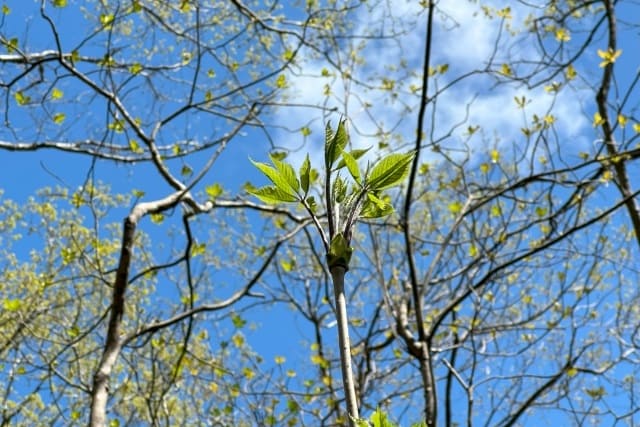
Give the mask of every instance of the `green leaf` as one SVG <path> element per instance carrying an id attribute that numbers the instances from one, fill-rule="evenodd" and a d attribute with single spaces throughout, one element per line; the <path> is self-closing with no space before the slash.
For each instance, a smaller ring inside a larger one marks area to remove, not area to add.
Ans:
<path id="1" fill-rule="evenodd" d="M 463 205 L 460 201 L 456 201 L 449 203 L 448 208 L 450 212 L 454 215 L 455 215 L 461 212 L 462 211 Z"/>
<path id="2" fill-rule="evenodd" d="M 156 224 L 161 224 L 164 220 L 164 215 L 161 213 L 151 213 L 150 216 L 151 221 Z"/>
<path id="3" fill-rule="evenodd" d="M 328 267 L 331 268 L 340 266 L 347 269 L 353 252 L 353 248 L 349 246 L 349 243 L 342 233 L 338 233 L 331 240 L 329 252 L 327 255 Z"/>
<path id="4" fill-rule="evenodd" d="M 297 193 L 300 188 L 300 184 L 293 168 L 291 165 L 285 162 L 281 161 L 274 156 L 270 156 L 273 163 L 276 168 L 292 190 Z"/>
<path id="5" fill-rule="evenodd" d="M 80 335 L 80 331 L 79 327 L 75 325 L 68 329 L 67 328 L 67 333 L 69 337 L 74 338 L 78 337 Z"/>
<path id="6" fill-rule="evenodd" d="M 234 327 L 239 329 L 246 325 L 246 321 L 241 316 L 235 313 L 231 313 L 231 320 L 234 326 Z"/>
<path id="7" fill-rule="evenodd" d="M 3 302 L 3 306 L 6 311 L 15 311 L 19 310 L 22 305 L 22 304 L 21 300 L 17 299 L 4 299 Z"/>
<path id="8" fill-rule="evenodd" d="M 309 156 L 308 152 L 301 166 L 299 171 L 300 179 L 300 183 L 305 196 L 308 193 L 310 181 L 310 162 Z"/>
<path id="9" fill-rule="evenodd" d="M 280 161 L 282 161 L 287 158 L 288 154 L 286 151 L 274 151 L 270 153 L 269 152 L 269 156 L 272 160 L 274 158 Z"/>
<path id="10" fill-rule="evenodd" d="M 182 166 L 181 171 L 181 175 L 185 177 L 192 175 L 193 171 L 191 167 L 190 166 L 185 164 L 185 165 Z"/>
<path id="11" fill-rule="evenodd" d="M 101 14 L 99 18 L 101 23 L 104 28 L 105 29 L 109 29 L 111 28 L 115 18 L 116 17 L 112 14 Z M 66 0 L 60 0 L 62 1 L 66 4 Z"/>
<path id="12" fill-rule="evenodd" d="M 53 117 L 53 122 L 58 125 L 62 124 L 64 121 L 66 117 L 66 116 L 64 113 L 60 112 L 61 113 L 56 113 Z"/>
<path id="13" fill-rule="evenodd" d="M 298 200 L 295 196 L 283 191 L 282 191 L 275 187 L 271 186 L 261 187 L 263 188 L 251 189 L 247 189 L 248 192 L 261 200 L 266 203 L 271 204 L 275 204 L 285 202 L 294 202 Z"/>
<path id="14" fill-rule="evenodd" d="M 325 163 L 328 171 L 342 153 L 342 152 L 348 141 L 348 138 L 345 127 L 345 121 L 343 120 L 339 123 L 338 128 L 334 134 L 329 122 L 327 124 L 325 138 Z"/>
<path id="15" fill-rule="evenodd" d="M 139 63 L 136 62 L 129 67 L 129 72 L 134 75 L 136 75 L 140 73 L 143 69 L 143 66 Z"/>
<path id="16" fill-rule="evenodd" d="M 343 151 L 342 154 L 343 159 L 351 175 L 357 184 L 361 184 L 361 176 L 356 160 L 352 155 L 345 151 Z"/>
<path id="17" fill-rule="evenodd" d="M 350 151 L 349 153 L 355 160 L 359 159 L 371 149 L 371 147 L 370 147 L 366 149 L 355 149 Z M 346 166 L 344 159 L 342 159 L 335 168 L 338 169 L 338 170 Z"/>
<path id="18" fill-rule="evenodd" d="M 67 6 L 67 0 L 54 0 L 53 2 L 53 6 L 55 7 L 62 8 Z"/>
<path id="19" fill-rule="evenodd" d="M 346 193 L 347 187 L 343 180 L 339 176 L 334 180 L 333 191 L 333 201 L 336 203 L 342 203 L 346 197 Z"/>
<path id="20" fill-rule="evenodd" d="M 280 192 L 287 195 L 287 199 L 293 198 L 289 201 L 293 201 L 297 200 L 295 196 L 291 191 L 291 187 L 289 181 L 280 171 L 273 167 L 265 163 L 259 162 L 255 162 L 250 159 L 253 164 L 257 168 L 266 176 L 267 176 Z M 295 173 L 294 176 L 295 179 Z"/>
<path id="21" fill-rule="evenodd" d="M 605 389 L 601 386 L 597 388 L 587 389 L 585 389 L 586 393 L 594 400 L 598 400 L 603 397 L 606 393 Z"/>
<path id="22" fill-rule="evenodd" d="M 129 149 L 133 152 L 139 154 L 144 153 L 144 151 L 140 146 L 138 142 L 134 139 L 130 139 L 129 142 Z"/>
<path id="23" fill-rule="evenodd" d="M 290 260 L 281 259 L 280 261 L 280 265 L 284 271 L 285 272 L 291 272 L 295 267 L 295 263 L 296 265 L 295 259 L 288 259 Z"/>
<path id="24" fill-rule="evenodd" d="M 53 88 L 51 94 L 51 99 L 54 100 L 58 100 L 62 98 L 64 94 L 63 91 L 57 88 Z"/>
<path id="25" fill-rule="evenodd" d="M 17 49 L 19 41 L 18 42 L 18 38 L 14 38 L 16 37 L 10 39 L 6 45 L 7 52 L 11 53 L 12 52 Z"/>
<path id="26" fill-rule="evenodd" d="M 310 209 L 312 213 L 315 213 L 317 210 L 317 204 L 315 200 L 314 196 L 310 196 L 305 199 L 305 200 Z"/>
<path id="27" fill-rule="evenodd" d="M 31 100 L 32 99 L 28 96 L 24 95 L 21 91 L 17 91 L 14 95 L 14 97 L 18 105 L 22 106 L 28 104 Z"/>
<path id="28" fill-rule="evenodd" d="M 367 200 L 364 204 L 363 208 L 360 214 L 361 218 L 381 218 L 389 215 L 393 213 L 394 209 L 392 205 L 388 202 L 379 198 L 375 195 L 369 192 L 367 194 Z"/>
<path id="29" fill-rule="evenodd" d="M 223 193 L 223 189 L 221 185 L 217 183 L 214 184 L 206 187 L 205 190 L 206 194 L 212 199 L 214 199 L 218 197 Z"/>
<path id="30" fill-rule="evenodd" d="M 370 416 L 370 420 L 372 427 L 396 427 L 389 419 L 386 413 L 378 407 L 374 413 Z"/>
<path id="31" fill-rule="evenodd" d="M 385 157 L 376 164 L 372 169 L 367 181 L 368 187 L 373 190 L 381 190 L 390 188 L 399 184 L 407 175 L 414 156 L 413 152 L 403 154 L 391 154 Z"/>

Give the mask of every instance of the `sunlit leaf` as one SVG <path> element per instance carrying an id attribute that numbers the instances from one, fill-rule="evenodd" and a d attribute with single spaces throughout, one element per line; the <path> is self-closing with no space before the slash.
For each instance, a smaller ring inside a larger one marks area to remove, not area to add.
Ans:
<path id="1" fill-rule="evenodd" d="M 308 193 L 310 184 L 310 174 L 311 168 L 309 155 L 308 152 L 301 166 L 299 172 L 300 179 L 300 183 L 302 190 L 305 195 Z"/>
<path id="2" fill-rule="evenodd" d="M 370 416 L 369 420 L 371 424 L 371 427 L 398 427 L 390 421 L 386 413 L 378 407 L 374 413 Z"/>
<path id="3" fill-rule="evenodd" d="M 360 158 L 365 154 L 372 148 L 370 146 L 369 148 L 363 149 L 355 149 L 350 151 L 349 154 L 356 160 Z M 338 163 L 336 167 L 336 169 L 340 169 L 346 166 L 345 160 L 341 159 Z"/>
<path id="4" fill-rule="evenodd" d="M 290 272 L 295 268 L 295 264 L 296 264 L 294 259 L 281 259 L 280 261 L 280 265 L 282 268 L 284 272 Z"/>
<path id="5" fill-rule="evenodd" d="M 297 193 L 300 187 L 300 183 L 298 179 L 292 166 L 288 163 L 284 162 L 280 160 L 274 155 L 269 155 L 273 163 L 280 175 L 286 182 L 289 188 Z M 283 190 L 287 191 L 290 189 L 283 188 Z"/>
<path id="6" fill-rule="evenodd" d="M 266 203 L 271 204 L 275 204 L 285 202 L 294 202 L 298 200 L 295 196 L 280 190 L 278 188 L 271 186 L 267 186 L 262 188 L 252 189 L 247 189 L 248 192 L 261 200 Z"/>
<path id="7" fill-rule="evenodd" d="M 198 244 L 193 244 L 191 248 L 191 255 L 194 257 L 204 254 L 206 251 L 206 247 L 207 247 L 205 243 L 196 243 Z"/>
<path id="8" fill-rule="evenodd" d="M 361 184 L 361 175 L 356 161 L 354 157 L 346 151 L 342 151 L 342 156 L 345 163 L 349 172 L 357 184 Z"/>
<path id="9" fill-rule="evenodd" d="M 19 310 L 21 308 L 22 304 L 21 300 L 17 299 L 4 299 L 3 301 L 3 305 L 4 309 L 10 312 Z"/>
<path id="10" fill-rule="evenodd" d="M 62 8 L 67 6 L 67 0 L 53 0 L 53 6 L 55 7 Z"/>
<path id="11" fill-rule="evenodd" d="M 143 66 L 141 64 L 136 62 L 129 67 L 129 72 L 134 75 L 138 74 L 143 70 Z"/>
<path id="12" fill-rule="evenodd" d="M 164 215 L 161 213 L 151 213 L 150 216 L 151 221 L 156 224 L 161 224 L 164 220 Z"/>
<path id="13" fill-rule="evenodd" d="M 246 324 L 246 320 L 245 320 L 239 315 L 235 313 L 231 313 L 231 320 L 234 327 L 239 329 L 245 326 Z"/>
<path id="14" fill-rule="evenodd" d="M 212 199 L 216 199 L 218 197 L 223 194 L 223 187 L 218 183 L 214 183 L 214 184 L 207 186 L 205 189 L 206 194 Z"/>
<path id="15" fill-rule="evenodd" d="M 606 391 L 605 391 L 604 387 L 600 386 L 596 388 L 589 388 L 585 389 L 585 391 L 592 399 L 597 400 L 601 399 L 602 397 L 606 395 Z"/>
<path id="16" fill-rule="evenodd" d="M 605 51 L 601 50 L 597 50 L 597 54 L 604 60 L 599 64 L 600 67 L 604 67 L 608 65 L 613 64 L 622 53 L 621 49 L 614 51 L 610 48 Z"/>
<path id="17" fill-rule="evenodd" d="M 8 53 L 9 52 L 10 53 L 16 50 L 18 46 L 18 38 L 14 37 L 5 42 L 5 45 Z"/>
<path id="18" fill-rule="evenodd" d="M 364 204 L 363 208 L 360 214 L 361 218 L 381 218 L 390 215 L 394 212 L 393 206 L 387 201 L 379 198 L 370 192 L 367 192 L 367 200 Z"/>
<path id="19" fill-rule="evenodd" d="M 462 211 L 463 205 L 460 201 L 455 201 L 450 203 L 449 202 L 448 208 L 451 213 L 455 215 L 460 213 Z"/>
<path id="20" fill-rule="evenodd" d="M 331 168 L 342 152 L 348 141 L 348 137 L 345 126 L 345 122 L 343 119 L 339 124 L 335 134 L 331 128 L 330 123 L 327 123 L 325 134 L 325 162 L 327 170 Z"/>
<path id="21" fill-rule="evenodd" d="M 129 149 L 133 152 L 139 154 L 143 153 L 144 151 L 140 146 L 138 142 L 134 139 L 130 139 L 129 142 Z"/>
<path id="22" fill-rule="evenodd" d="M 411 163 L 414 157 L 414 153 L 410 152 L 405 154 L 399 154 L 395 153 L 387 156 L 374 165 L 366 181 L 366 185 L 373 190 L 383 190 L 400 184 L 408 174 Z"/>
<path id="23" fill-rule="evenodd" d="M 14 95 L 14 99 L 15 99 L 18 105 L 22 106 L 28 104 L 31 100 L 32 99 L 28 96 L 24 95 L 21 91 L 17 91 Z"/>
<path id="24" fill-rule="evenodd" d="M 562 42 L 566 42 L 570 41 L 571 37 L 571 36 L 568 30 L 564 28 L 557 28 L 555 32 L 555 37 L 557 41 Z"/>
<path id="25" fill-rule="evenodd" d="M 101 14 L 99 18 L 102 25 L 104 29 L 110 29 L 115 18 L 113 14 Z M 66 4 L 66 0 L 64 0 L 65 2 Z"/>
<path id="26" fill-rule="evenodd" d="M 60 112 L 53 115 L 53 122 L 56 124 L 60 125 L 61 124 L 65 121 L 66 116 L 64 113 Z"/>
<path id="27" fill-rule="evenodd" d="M 279 193 L 283 195 L 287 195 L 287 197 L 277 197 L 282 201 L 293 201 L 297 200 L 294 194 L 292 187 L 291 177 L 285 177 L 281 171 L 265 163 L 260 162 L 256 162 L 250 159 L 251 162 L 274 184 Z M 297 180 L 291 166 L 289 165 L 294 180 Z M 269 190 L 267 193 L 260 193 L 264 195 L 272 194 Z M 254 192 L 253 194 L 257 196 Z"/>
<path id="28" fill-rule="evenodd" d="M 63 91 L 57 88 L 53 88 L 50 95 L 52 100 L 58 100 L 62 98 L 64 94 Z"/>

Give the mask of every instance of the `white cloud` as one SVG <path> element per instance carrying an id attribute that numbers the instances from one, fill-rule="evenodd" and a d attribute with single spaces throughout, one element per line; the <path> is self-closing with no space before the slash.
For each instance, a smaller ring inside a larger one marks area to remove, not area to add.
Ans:
<path id="1" fill-rule="evenodd" d="M 481 125 L 484 134 L 492 143 L 507 144 L 522 140 L 523 112 L 515 107 L 514 97 L 524 95 L 531 101 L 526 110 L 529 119 L 534 113 L 543 118 L 552 106 L 558 135 L 583 145 L 586 141 L 579 136 L 590 125 L 582 112 L 579 96 L 569 91 L 561 91 L 555 98 L 541 87 L 532 90 L 513 84 L 496 85 L 493 77 L 477 74 L 458 82 L 438 97 L 435 117 L 435 136 L 442 136 L 463 119 L 468 109 L 468 125 Z M 415 136 L 418 96 L 400 95 L 395 101 L 389 97 L 389 92 L 368 89 L 352 82 L 345 83 L 339 76 L 333 79 L 316 77 L 329 64 L 313 59 L 302 60 L 303 76 L 290 76 L 291 97 L 297 104 L 322 105 L 328 100 L 324 94 L 324 83 L 330 84 L 333 95 L 326 107 L 337 107 L 337 114 L 330 118 L 336 123 L 339 114 L 346 112 L 352 124 L 351 141 L 358 147 L 376 146 L 381 137 L 374 135 L 378 126 L 401 135 L 405 142 L 411 143 Z M 419 7 L 415 1 L 389 0 L 389 8 L 362 9 L 355 23 L 356 30 L 362 32 L 384 19 L 398 31 L 411 30 L 401 34 L 394 40 L 381 40 L 372 42 L 361 51 L 366 63 L 352 71 L 354 77 L 369 87 L 380 86 L 383 76 L 394 80 L 407 91 L 410 84 L 419 85 L 423 58 L 426 12 L 419 14 Z M 483 70 L 495 47 L 498 34 L 497 19 L 487 19 L 477 4 L 464 0 L 440 2 L 435 18 L 436 28 L 433 47 L 433 65 L 449 63 L 449 71 L 438 79 L 440 87 L 458 77 L 473 70 Z M 314 143 L 303 151 L 292 155 L 292 160 L 298 163 L 309 149 L 313 158 L 321 155 L 324 124 L 316 111 L 308 110 L 308 114 L 318 116 L 312 125 Z M 278 121 L 291 129 L 308 123 L 311 116 L 292 113 L 284 108 L 279 112 Z M 519 26 L 526 13 L 512 5 L 513 27 Z M 516 52 L 518 56 L 536 58 L 535 47 L 526 45 Z M 447 146 L 461 142 L 466 124 L 447 141 Z M 481 141 L 478 137 L 475 149 L 482 151 Z M 395 22 L 390 20 L 386 13 L 395 13 Z M 494 8 L 501 9 L 505 4 L 495 3 Z M 404 59 L 408 68 L 399 66 Z M 406 69 L 412 69 L 415 73 L 409 74 Z M 427 131 L 431 123 L 428 116 Z M 299 140 L 291 145 L 299 146 Z M 431 92 L 436 87 L 431 83 Z M 498 49 L 498 60 L 502 50 Z"/>

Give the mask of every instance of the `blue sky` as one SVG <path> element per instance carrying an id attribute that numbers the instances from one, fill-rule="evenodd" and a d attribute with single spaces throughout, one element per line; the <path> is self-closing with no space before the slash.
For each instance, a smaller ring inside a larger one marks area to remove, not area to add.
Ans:
<path id="1" fill-rule="evenodd" d="M 433 118 L 435 139 L 442 137 L 467 113 L 467 120 L 443 143 L 451 147 L 465 144 L 471 154 L 471 165 L 490 161 L 489 151 L 496 149 L 508 158 L 511 148 L 522 138 L 523 112 L 515 108 L 514 98 L 524 95 L 532 101 L 527 108 L 527 121 L 535 114 L 542 117 L 553 107 L 556 135 L 562 142 L 562 153 L 569 162 L 577 161 L 581 152 L 592 152 L 597 136 L 591 122 L 594 111 L 593 92 L 578 80 L 573 88 L 551 95 L 543 85 L 530 89 L 518 84 L 497 84 L 493 76 L 471 76 L 441 95 Z M 392 129 L 401 142 L 411 143 L 415 130 L 417 96 L 395 99 L 383 91 L 367 89 L 365 85 L 351 84 L 345 87 L 339 76 L 318 79 L 327 64 L 303 51 L 299 59 L 301 66 L 285 75 L 289 85 L 288 100 L 311 107 L 305 109 L 285 108 L 275 111 L 271 117 L 277 125 L 269 133 L 277 147 L 295 149 L 288 158 L 297 165 L 308 151 L 315 167 L 320 167 L 322 152 L 322 130 L 327 119 L 337 122 L 339 115 L 321 116 L 314 107 L 324 102 L 346 114 L 351 122 L 352 144 L 356 147 L 375 147 L 368 159 L 372 161 L 378 154 L 377 147 L 382 138 L 378 132 Z M 111 186 L 114 193 L 131 193 L 132 189 L 145 191 L 145 200 L 166 195 L 170 189 L 165 183 L 158 185 L 158 174 L 150 165 L 140 163 L 133 166 L 102 161 L 92 164 L 88 158 L 47 150 L 33 153 L 4 152 L 0 159 L 0 185 L 6 197 L 22 202 L 37 189 L 58 184 L 73 190 L 82 185 L 92 166 L 95 177 Z M 497 32 L 496 20 L 483 19 L 476 4 L 461 0 L 439 5 L 442 11 L 436 20 L 434 66 L 448 64 L 450 70 L 434 79 L 432 90 L 444 87 L 458 77 L 481 67 L 493 48 Z M 424 15 L 413 1 L 395 0 L 392 9 L 405 17 L 398 22 L 398 30 L 409 30 L 394 40 L 371 43 L 360 52 L 368 65 L 354 68 L 355 77 L 373 87 L 385 76 L 395 77 L 406 94 L 411 84 L 419 84 L 419 76 L 412 71 L 420 68 L 424 39 Z M 312 337 L 307 323 L 280 305 L 263 310 L 249 311 L 242 315 L 260 327 L 254 332 L 248 332 L 249 343 L 270 362 L 277 355 L 286 355 L 291 367 L 309 363 L 309 353 L 301 350 L 302 342 Z M 236 195 L 247 181 L 260 185 L 266 181 L 250 164 L 249 157 L 264 162 L 271 148 L 264 133 L 250 130 L 236 137 L 195 192 L 214 182 L 221 183 L 229 196 Z M 29 41 L 31 51 L 52 47 L 47 27 L 37 15 L 37 2 L 7 2 L 13 11 L 1 31 Z M 86 105 L 63 105 L 69 122 L 74 124 L 68 136 L 75 138 L 85 130 L 85 123 L 95 123 L 94 137 L 98 138 L 105 121 L 105 106 L 90 100 Z M 217 125 L 195 116 L 179 119 L 160 140 L 168 145 L 173 138 L 211 138 L 218 130 Z M 638 67 L 632 54 L 637 41 L 625 32 L 620 42 L 623 53 L 617 64 L 617 78 L 621 88 L 630 83 Z M 576 66 L 579 74 L 591 81 L 601 72 L 597 53 L 590 48 Z M 47 6 L 53 17 L 63 24 L 82 25 L 83 21 L 75 6 L 57 10 Z M 511 51 L 498 50 L 494 65 L 498 67 L 507 60 L 506 54 L 525 59 L 535 53 L 533 47 L 525 43 Z M 356 31 L 363 31 L 386 11 L 379 8 L 356 15 L 353 24 Z M 11 120 L 15 127 L 25 127 L 28 136 L 39 136 L 27 115 L 14 111 Z M 71 47 L 89 30 L 80 27 L 78 31 L 63 31 L 62 44 Z M 166 228 L 153 225 L 146 221 L 140 228 L 161 241 L 166 237 Z M 524 7 L 513 4 L 512 9 L 514 27 L 526 19 Z M 133 112 L 144 117 L 150 100 L 140 99 Z M 168 96 L 179 96 L 178 89 L 166 80 L 162 86 Z M 110 219 L 121 222 L 129 205 L 114 210 Z M 81 53 L 100 52 L 102 39 L 98 38 Z M 204 156 L 192 156 L 187 162 L 195 169 L 204 162 Z M 435 163 L 437 156 L 425 149 L 422 160 Z M 223 271 L 217 279 L 230 283 L 237 278 Z M 472 137 L 467 136 L 469 126 L 481 125 L 480 131 Z M 616 194 L 604 189 L 601 201 L 613 200 Z M 0 133 L 0 140 L 11 141 L 13 136 L 4 128 Z M 263 231 L 257 216 L 251 216 L 254 231 Z M 298 130 L 308 125 L 313 133 L 304 139 Z M 183 160 L 171 161 L 174 173 L 179 174 Z M 170 256 L 160 248 L 153 251 L 161 261 Z M 328 84 L 335 96 L 327 98 L 322 94 Z M 166 114 L 170 106 L 148 112 L 159 115 Z M 418 410 L 414 408 L 402 421 L 413 420 Z M 62 86 L 70 100 L 76 88 L 66 87 Z M 500 9 L 509 3 L 493 2 L 495 8 Z M 407 62 L 406 69 L 398 65 L 402 56 Z M 548 424 L 553 425 L 556 416 L 549 413 Z M 328 328 L 326 338 L 335 333 L 335 328 Z M 170 298 L 173 294 L 160 292 L 159 297 Z M 526 425 L 537 425 L 535 420 L 528 419 Z M 273 231 L 267 230 L 262 237 L 268 238 Z M 295 338 L 286 337 L 292 331 Z M 623 13 L 637 12 L 637 8 Z"/>

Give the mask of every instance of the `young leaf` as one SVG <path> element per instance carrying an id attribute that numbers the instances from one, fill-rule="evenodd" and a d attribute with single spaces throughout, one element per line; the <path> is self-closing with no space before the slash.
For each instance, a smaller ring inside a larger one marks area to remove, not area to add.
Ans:
<path id="1" fill-rule="evenodd" d="M 365 154 L 372 148 L 370 147 L 366 149 L 355 149 L 350 151 L 349 153 L 356 161 L 360 158 Z M 338 170 L 346 166 L 344 159 L 342 159 L 335 168 L 338 169 Z"/>
<path id="2" fill-rule="evenodd" d="M 342 203 L 345 198 L 346 194 L 347 187 L 343 180 L 338 176 L 337 176 L 334 182 L 333 189 L 333 201 L 336 203 Z"/>
<path id="3" fill-rule="evenodd" d="M 277 170 L 280 174 L 285 180 L 289 186 L 295 192 L 299 192 L 300 184 L 293 168 L 290 164 L 282 161 L 273 156 L 270 156 L 273 163 Z"/>
<path id="4" fill-rule="evenodd" d="M 205 191 L 208 196 L 212 199 L 214 199 L 221 195 L 223 193 L 223 189 L 222 187 L 219 183 L 215 183 L 206 187 L 205 186 Z"/>
<path id="5" fill-rule="evenodd" d="M 379 161 L 372 169 L 367 181 L 368 187 L 372 190 L 382 190 L 390 188 L 399 184 L 407 175 L 415 153 L 410 152 L 405 154 L 390 154 Z"/>
<path id="6" fill-rule="evenodd" d="M 329 252 L 327 255 L 328 266 L 330 269 L 337 266 L 340 266 L 346 269 L 349 264 L 353 250 L 353 248 L 349 246 L 348 242 L 342 233 L 337 233 L 331 241 Z"/>
<path id="7" fill-rule="evenodd" d="M 54 123 L 59 125 L 63 123 L 66 117 L 64 113 L 56 113 L 53 117 L 53 121 Z"/>
<path id="8" fill-rule="evenodd" d="M 372 427 L 396 427 L 389 419 L 386 413 L 378 407 L 374 413 L 370 416 L 370 420 Z"/>
<path id="9" fill-rule="evenodd" d="M 379 198 L 371 193 L 367 193 L 367 201 L 365 201 L 363 208 L 360 214 L 360 217 L 365 218 L 381 218 L 389 215 L 394 212 L 393 206 L 389 203 Z"/>
<path id="10" fill-rule="evenodd" d="M 310 181 L 310 161 L 308 153 L 299 170 L 301 187 L 305 195 L 308 193 Z"/>
<path id="11" fill-rule="evenodd" d="M 351 175 L 357 184 L 361 184 L 361 175 L 356 161 L 354 157 L 346 151 L 343 151 L 342 154 L 343 159 Z"/>
<path id="12" fill-rule="evenodd" d="M 315 200 L 314 196 L 310 196 L 305 199 L 305 200 L 310 209 L 312 213 L 315 213 L 317 210 L 317 204 Z"/>
<path id="13" fill-rule="evenodd" d="M 342 152 L 348 141 L 348 138 L 345 127 L 345 122 L 343 119 L 339 124 L 335 134 L 333 132 L 330 126 L 330 123 L 327 124 L 325 139 L 325 161 L 327 169 L 330 169 Z"/>
<path id="14" fill-rule="evenodd" d="M 295 196 L 279 189 L 279 188 L 271 186 L 266 186 L 261 188 L 253 189 L 247 189 L 248 192 L 261 200 L 266 203 L 271 204 L 275 204 L 285 202 L 294 202 L 298 200 Z"/>
<path id="15" fill-rule="evenodd" d="M 327 170 L 329 170 L 331 166 L 329 159 L 331 158 L 333 154 L 331 151 L 332 147 L 332 143 L 334 140 L 334 133 L 331 127 L 330 122 L 327 122 L 325 129 L 325 165 Z"/>
<path id="16" fill-rule="evenodd" d="M 291 190 L 291 187 L 289 181 L 282 173 L 266 163 L 256 162 L 250 159 L 251 162 L 265 175 L 269 178 L 278 190 L 282 193 L 286 194 L 295 201 L 296 200 L 295 196 Z"/>

